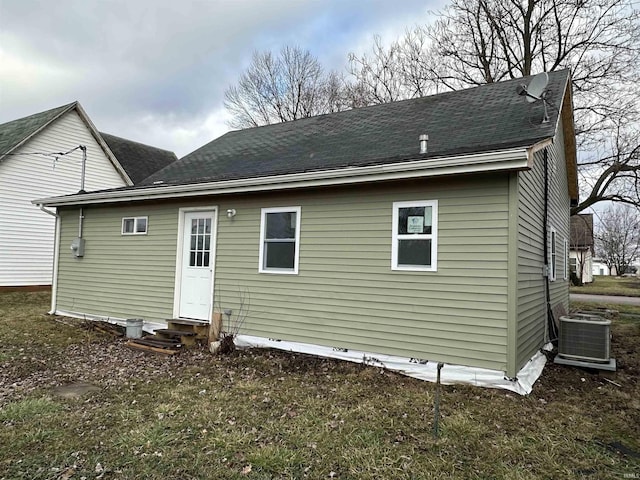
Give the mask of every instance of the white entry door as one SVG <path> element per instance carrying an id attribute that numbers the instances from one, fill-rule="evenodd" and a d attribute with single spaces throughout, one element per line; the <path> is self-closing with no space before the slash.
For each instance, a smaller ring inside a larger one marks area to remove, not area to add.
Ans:
<path id="1" fill-rule="evenodd" d="M 179 317 L 184 318 L 208 321 L 210 316 L 212 297 L 213 265 L 214 239 L 215 211 L 184 212 L 182 259 L 180 290 Z"/>

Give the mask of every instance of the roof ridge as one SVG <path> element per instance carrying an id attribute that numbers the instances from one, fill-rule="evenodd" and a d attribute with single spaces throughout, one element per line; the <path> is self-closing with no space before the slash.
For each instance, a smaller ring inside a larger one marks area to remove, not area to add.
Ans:
<path id="1" fill-rule="evenodd" d="M 162 151 L 174 154 L 176 153 L 171 150 L 158 147 L 145 143 L 140 142 L 116 135 L 100 131 L 100 135 L 104 136 L 105 135 L 112 137 L 132 143 Z"/>
<path id="2" fill-rule="evenodd" d="M 285 125 L 289 125 L 329 116 L 335 117 L 347 114 L 353 112 L 360 112 L 370 109 L 374 109 L 382 105 L 398 105 L 406 103 L 419 101 L 425 99 L 430 99 L 458 94 L 462 92 L 470 92 L 477 89 L 484 88 L 491 88 L 498 85 L 504 86 L 505 83 L 511 82 L 522 81 L 533 77 L 537 74 L 532 74 L 523 77 L 511 78 L 495 82 L 481 84 L 468 87 L 429 94 L 416 97 L 375 104 L 367 105 L 334 112 L 330 112 L 286 121 L 273 123 L 240 129 L 231 130 L 217 138 L 221 138 L 227 135 L 251 129 L 253 130 Z M 553 75 L 571 71 L 567 68 L 557 70 L 554 70 L 546 73 Z"/>
<path id="3" fill-rule="evenodd" d="M 74 101 L 70 103 L 49 109 L 39 112 L 14 119 L 0 124 L 0 128 L 10 123 L 28 119 L 29 118 L 50 113 L 56 110 L 60 110 L 62 114 L 65 111 L 74 107 L 78 104 L 78 101 Z"/>

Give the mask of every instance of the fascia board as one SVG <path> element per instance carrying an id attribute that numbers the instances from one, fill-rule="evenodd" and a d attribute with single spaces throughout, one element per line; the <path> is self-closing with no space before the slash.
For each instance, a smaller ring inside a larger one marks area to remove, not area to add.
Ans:
<path id="1" fill-rule="evenodd" d="M 131 190 L 78 194 L 71 196 L 36 199 L 31 203 L 49 206 L 65 206 L 102 203 L 114 203 L 160 199 L 268 191 L 361 183 L 380 181 L 499 171 L 521 170 L 529 168 L 530 151 L 525 147 L 510 150 L 389 164 L 331 170 L 264 177 L 172 186 L 156 186 Z"/>
<path id="2" fill-rule="evenodd" d="M 128 186 L 133 186 L 134 183 L 120 163 L 115 155 L 108 146 L 95 126 L 89 117 L 81 106 L 79 102 L 76 102 L 76 109 L 79 115 L 89 130 L 91 134 L 97 142 L 113 166 Z"/>

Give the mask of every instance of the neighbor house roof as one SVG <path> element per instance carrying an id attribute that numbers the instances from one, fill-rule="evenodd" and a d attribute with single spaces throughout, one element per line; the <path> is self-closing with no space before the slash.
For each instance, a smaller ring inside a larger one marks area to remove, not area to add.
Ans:
<path id="1" fill-rule="evenodd" d="M 59 118 L 71 111 L 75 110 L 80 118 L 84 123 L 91 134 L 100 146 L 106 156 L 126 183 L 130 185 L 133 183 L 127 172 L 106 144 L 104 140 L 78 102 L 76 101 L 69 104 L 14 120 L 0 125 L 0 162 L 13 153 L 16 149 L 24 144 Z"/>
<path id="2" fill-rule="evenodd" d="M 128 174 L 135 185 L 147 177 L 177 160 L 175 153 L 170 151 L 151 146 L 126 139 L 109 134 L 100 132 L 102 137 Z"/>
<path id="3" fill-rule="evenodd" d="M 51 205 L 69 205 L 77 203 L 109 202 L 277 189 L 489 171 L 524 169 L 531 166 L 534 152 L 552 143 L 562 117 L 565 133 L 565 150 L 571 198 L 577 199 L 576 161 L 569 70 L 550 72 L 546 93 L 549 121 L 543 122 L 544 104 L 540 101 L 530 103 L 517 92 L 518 86 L 529 83 L 530 78 L 523 78 L 414 99 L 373 106 L 277 124 L 229 132 L 150 176 L 136 187 L 42 200 Z M 419 135 L 429 135 L 427 154 L 419 153 Z"/>
<path id="4" fill-rule="evenodd" d="M 578 214 L 571 216 L 570 231 L 570 244 L 572 249 L 585 249 L 592 248 L 594 244 L 593 231 L 593 214 Z"/>
<path id="5" fill-rule="evenodd" d="M 63 115 L 67 112 L 75 108 L 77 101 L 72 103 L 38 113 L 1 124 L 0 125 L 0 161 L 7 154 L 13 151 L 43 129 L 53 121 Z"/>

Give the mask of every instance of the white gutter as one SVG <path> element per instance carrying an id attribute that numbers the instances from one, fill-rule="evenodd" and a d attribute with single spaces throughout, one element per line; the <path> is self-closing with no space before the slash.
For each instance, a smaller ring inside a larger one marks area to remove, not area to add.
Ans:
<path id="1" fill-rule="evenodd" d="M 42 204 L 38 204 L 39 209 L 45 213 L 55 217 L 55 227 L 54 248 L 51 295 L 51 308 L 48 314 L 53 314 L 56 312 L 57 304 L 57 291 L 58 269 L 59 260 L 60 240 L 60 216 L 55 212 L 48 210 Z"/>
<path id="2" fill-rule="evenodd" d="M 530 148 L 516 148 L 516 149 L 405 162 L 311 172 L 192 184 L 145 187 L 128 190 L 98 192 L 46 198 L 35 200 L 31 203 L 52 206 L 65 206 L 98 203 L 112 203 L 171 198 L 180 198 L 207 195 L 214 195 L 324 186 L 362 183 L 376 181 L 438 176 L 469 173 L 476 173 L 524 169 L 529 168 Z"/>

